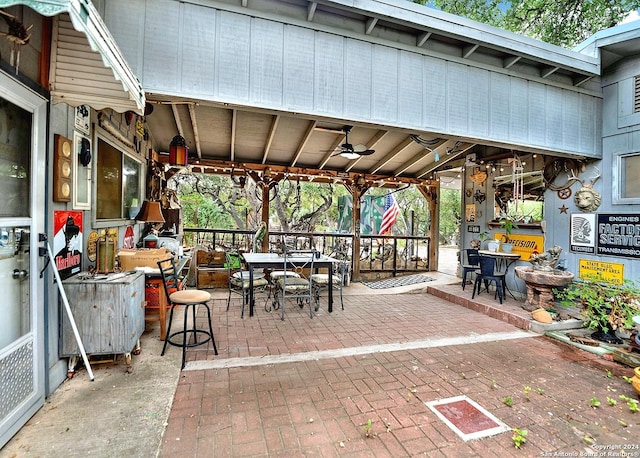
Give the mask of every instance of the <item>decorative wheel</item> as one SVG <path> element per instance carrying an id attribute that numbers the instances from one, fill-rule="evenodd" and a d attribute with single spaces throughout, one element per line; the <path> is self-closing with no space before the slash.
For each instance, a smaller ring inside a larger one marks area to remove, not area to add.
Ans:
<path id="1" fill-rule="evenodd" d="M 566 187 L 568 188 L 561 189 L 557 191 L 557 194 L 559 198 L 565 200 L 569 198 L 572 195 L 572 191 L 570 187 Z"/>

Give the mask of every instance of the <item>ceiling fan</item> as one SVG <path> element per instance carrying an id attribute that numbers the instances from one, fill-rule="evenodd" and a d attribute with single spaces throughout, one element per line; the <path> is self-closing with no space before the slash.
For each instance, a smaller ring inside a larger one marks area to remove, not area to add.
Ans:
<path id="1" fill-rule="evenodd" d="M 375 153 L 375 150 L 367 149 L 366 146 L 361 144 L 357 145 L 353 145 L 349 143 L 348 136 L 353 126 L 344 126 L 342 129 L 345 135 L 345 142 L 336 150 L 332 156 L 340 156 L 350 160 L 354 160 L 359 158 L 362 156 L 367 156 Z"/>

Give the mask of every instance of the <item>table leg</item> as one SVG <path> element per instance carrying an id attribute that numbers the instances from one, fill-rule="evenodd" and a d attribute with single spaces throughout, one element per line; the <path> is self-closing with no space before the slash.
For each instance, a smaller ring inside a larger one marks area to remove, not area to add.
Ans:
<path id="1" fill-rule="evenodd" d="M 332 314 L 333 302 L 333 269 L 331 265 L 328 270 L 329 279 L 328 298 L 328 312 Z"/>
<path id="2" fill-rule="evenodd" d="M 255 301 L 254 294 L 254 290 L 253 286 L 254 282 L 254 272 L 253 265 L 249 265 L 249 281 L 250 279 L 249 286 L 249 316 L 252 317 L 254 312 Z"/>

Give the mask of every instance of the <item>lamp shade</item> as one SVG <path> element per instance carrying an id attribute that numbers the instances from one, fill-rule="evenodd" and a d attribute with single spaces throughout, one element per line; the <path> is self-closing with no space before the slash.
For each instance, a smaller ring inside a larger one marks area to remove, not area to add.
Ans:
<path id="1" fill-rule="evenodd" d="M 176 135 L 172 140 L 170 144 L 169 157 L 169 161 L 170 165 L 185 166 L 188 164 L 188 148 L 186 145 L 186 140 L 180 135 Z"/>
<path id="2" fill-rule="evenodd" d="M 145 200 L 138 214 L 135 218 L 138 222 L 139 221 L 154 223 L 164 223 L 165 221 L 162 212 L 160 202 L 154 202 Z"/>

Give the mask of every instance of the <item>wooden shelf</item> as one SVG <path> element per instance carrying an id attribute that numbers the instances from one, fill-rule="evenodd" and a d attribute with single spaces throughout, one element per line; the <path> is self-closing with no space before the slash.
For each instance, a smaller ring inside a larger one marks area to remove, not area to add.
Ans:
<path id="1" fill-rule="evenodd" d="M 542 231 L 542 224 L 538 222 L 539 223 L 531 223 L 527 224 L 523 223 L 517 223 L 518 229 L 514 229 L 514 230 L 523 229 L 538 229 Z M 487 224 L 489 227 L 494 229 L 496 228 L 500 228 L 501 224 L 500 222 L 496 221 L 489 221 Z"/>

